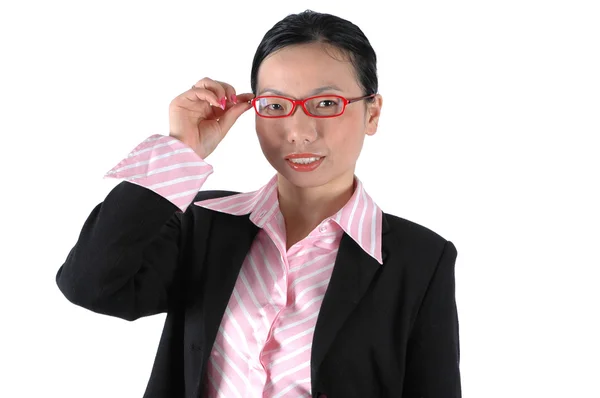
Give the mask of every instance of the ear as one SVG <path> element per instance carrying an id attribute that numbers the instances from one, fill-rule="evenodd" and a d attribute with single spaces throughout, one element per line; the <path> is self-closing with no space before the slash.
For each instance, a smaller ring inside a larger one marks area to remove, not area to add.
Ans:
<path id="1" fill-rule="evenodd" d="M 365 130 L 365 134 L 371 136 L 375 134 L 377 130 L 379 118 L 381 113 L 382 103 L 382 96 L 379 94 L 377 94 L 372 101 L 367 103 L 367 116 Z"/>

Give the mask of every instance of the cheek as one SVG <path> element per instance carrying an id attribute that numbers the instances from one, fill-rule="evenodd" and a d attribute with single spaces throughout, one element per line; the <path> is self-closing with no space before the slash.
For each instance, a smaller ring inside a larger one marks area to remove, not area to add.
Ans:
<path id="1" fill-rule="evenodd" d="M 361 150 L 365 132 L 362 124 L 362 119 L 359 117 L 341 119 L 339 124 L 331 129 L 328 134 L 324 134 L 324 136 L 328 142 L 328 147 L 332 149 L 337 157 L 342 158 L 354 158 Z"/>
<path id="2" fill-rule="evenodd" d="M 271 159 L 275 154 L 278 150 L 280 144 L 273 133 L 270 128 L 261 123 L 257 122 L 256 125 L 256 130 L 258 141 L 263 153 L 267 159 Z"/>

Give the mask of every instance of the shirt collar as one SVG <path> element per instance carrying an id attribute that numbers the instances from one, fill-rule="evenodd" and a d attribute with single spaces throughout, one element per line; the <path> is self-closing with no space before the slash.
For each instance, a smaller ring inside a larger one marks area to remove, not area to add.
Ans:
<path id="1" fill-rule="evenodd" d="M 336 222 L 363 250 L 382 264 L 382 211 L 367 193 L 361 181 L 355 176 L 355 190 L 348 202 L 335 214 L 328 219 Z M 277 176 L 275 175 L 262 187 L 255 191 L 194 202 L 197 206 L 237 216 L 250 214 L 250 220 L 261 229 L 271 217 L 280 212 L 277 191 Z"/>

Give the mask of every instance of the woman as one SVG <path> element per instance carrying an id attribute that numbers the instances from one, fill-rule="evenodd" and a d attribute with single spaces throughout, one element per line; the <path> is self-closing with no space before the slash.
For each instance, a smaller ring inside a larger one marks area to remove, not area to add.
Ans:
<path id="1" fill-rule="evenodd" d="M 170 134 L 149 136 L 105 176 L 123 179 L 89 215 L 76 244 L 57 273 L 57 285 L 70 301 L 93 311 L 130 320 L 165 312 L 167 317 L 145 397 L 460 397 L 458 320 L 454 294 L 454 264 L 457 253 L 453 244 L 426 228 L 381 211 L 354 173 L 365 135 L 375 135 L 383 100 L 377 92 L 376 55 L 366 37 L 356 25 L 335 16 L 308 11 L 284 18 L 266 33 L 256 52 L 251 71 L 251 93 L 240 94 L 229 84 L 205 77 L 170 103 Z M 263 153 L 276 172 L 273 178 L 255 192 L 200 191 L 212 168 L 206 161 L 241 114 L 252 108 L 256 114 L 256 130 Z"/>

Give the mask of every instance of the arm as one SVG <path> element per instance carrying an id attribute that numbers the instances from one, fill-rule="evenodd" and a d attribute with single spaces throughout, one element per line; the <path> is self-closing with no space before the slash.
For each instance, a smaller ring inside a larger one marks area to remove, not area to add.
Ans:
<path id="1" fill-rule="evenodd" d="M 183 143 L 171 137 L 154 135 L 137 146 L 129 155 L 107 173 L 105 177 L 125 179 L 108 194 L 104 201 L 96 206 L 86 220 L 75 245 L 56 274 L 56 284 L 69 301 L 92 311 L 130 320 L 167 311 L 174 296 L 181 244 L 181 220 L 186 209 L 192 202 L 206 178 L 212 171 L 212 167 L 199 158 L 197 154 Z"/>
<path id="2" fill-rule="evenodd" d="M 459 328 L 457 310 L 455 298 L 455 261 L 458 254 L 453 242 L 447 241 L 431 279 L 420 308 L 408 344 L 405 383 L 403 398 L 461 398 L 461 383 L 459 365 L 460 356 L 459 343 Z"/>

